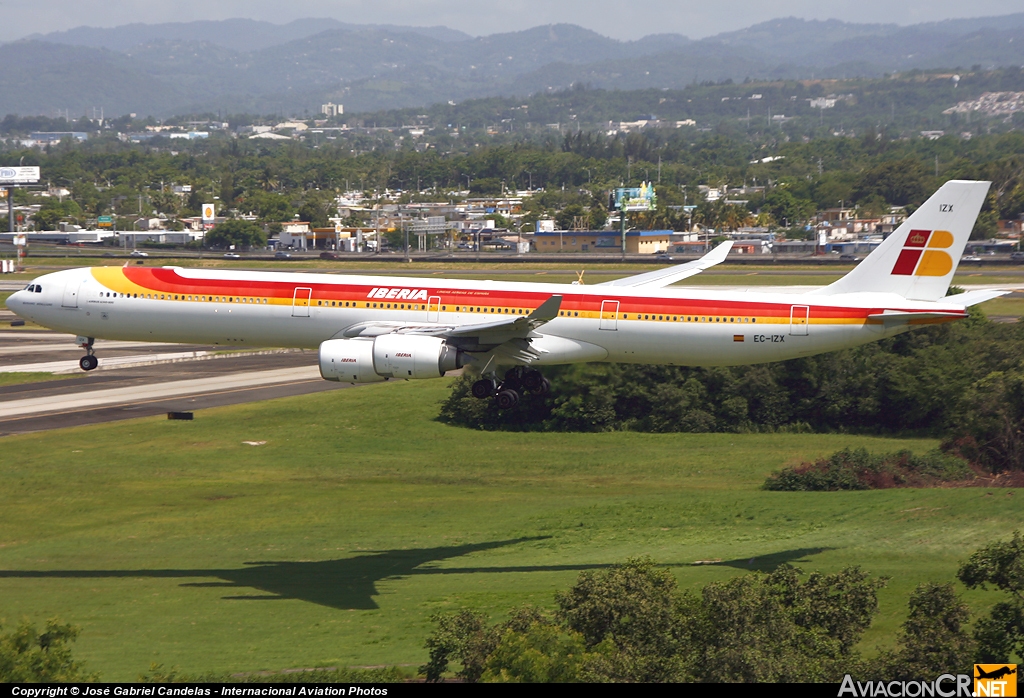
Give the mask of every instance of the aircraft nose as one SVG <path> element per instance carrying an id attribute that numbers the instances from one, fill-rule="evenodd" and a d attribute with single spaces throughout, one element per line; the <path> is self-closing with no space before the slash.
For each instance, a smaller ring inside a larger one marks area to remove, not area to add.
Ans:
<path id="1" fill-rule="evenodd" d="M 13 293 L 5 300 L 5 304 L 8 309 L 16 313 L 22 306 L 21 296 L 25 293 L 22 289 Z"/>

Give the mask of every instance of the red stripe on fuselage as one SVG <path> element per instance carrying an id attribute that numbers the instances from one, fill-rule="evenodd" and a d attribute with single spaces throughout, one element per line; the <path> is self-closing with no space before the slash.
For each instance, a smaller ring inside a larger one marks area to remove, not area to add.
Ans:
<path id="1" fill-rule="evenodd" d="M 183 277 L 173 268 L 128 267 L 122 270 L 129 281 L 158 293 L 170 294 L 226 296 L 254 296 L 287 300 L 293 299 L 296 288 L 312 288 L 312 301 L 349 301 L 396 305 L 400 303 L 427 305 L 425 300 L 370 298 L 370 293 L 376 286 L 360 283 L 346 283 L 342 280 L 330 283 L 300 281 L 246 280 Z M 561 309 L 568 312 L 600 312 L 603 301 L 619 300 L 619 317 L 641 315 L 753 316 L 786 319 L 790 317 L 792 305 L 788 303 L 679 298 L 619 296 L 613 292 L 596 294 L 588 293 L 567 293 L 563 298 Z M 531 310 L 550 298 L 551 292 L 478 289 L 456 289 L 405 284 L 399 286 L 395 278 L 393 288 L 425 289 L 430 297 L 439 297 L 449 313 L 456 307 L 520 308 Z M 866 319 L 869 314 L 882 312 L 882 308 L 855 308 L 813 305 L 810 316 L 816 320 L 835 320 Z"/>

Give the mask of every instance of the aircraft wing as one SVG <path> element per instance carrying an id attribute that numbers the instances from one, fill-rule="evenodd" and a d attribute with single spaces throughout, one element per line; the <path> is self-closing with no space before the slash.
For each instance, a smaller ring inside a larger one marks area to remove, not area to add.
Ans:
<path id="1" fill-rule="evenodd" d="M 557 317 L 562 299 L 562 295 L 553 295 L 527 316 L 505 317 L 488 322 L 457 325 L 437 323 L 402 323 L 382 321 L 371 321 L 352 325 L 338 334 L 344 337 L 372 337 L 391 333 L 427 335 L 445 338 L 454 345 L 469 351 L 481 351 L 518 339 L 525 340 L 537 328 Z"/>
<path id="2" fill-rule="evenodd" d="M 733 244 L 730 240 L 722 243 L 699 259 L 694 261 L 651 272 L 635 275 L 597 284 L 599 286 L 634 287 L 660 288 L 670 285 L 701 272 L 706 269 L 725 261 L 728 254 Z"/>

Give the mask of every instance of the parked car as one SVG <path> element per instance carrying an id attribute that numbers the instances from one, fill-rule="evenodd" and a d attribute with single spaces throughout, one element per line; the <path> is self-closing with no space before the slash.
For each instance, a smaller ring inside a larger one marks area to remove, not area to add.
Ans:
<path id="1" fill-rule="evenodd" d="M 132 257 L 139 257 L 144 258 L 149 257 L 148 253 L 137 250 L 133 250 L 129 256 Z"/>
<path id="2" fill-rule="evenodd" d="M 323 252 L 319 255 L 320 259 L 325 259 L 329 260 L 334 259 L 339 259 L 339 254 L 332 252 Z"/>
<path id="3" fill-rule="evenodd" d="M 851 254 L 844 254 L 839 257 L 840 261 L 853 262 L 859 262 L 860 258 L 855 255 Z"/>
<path id="4" fill-rule="evenodd" d="M 232 253 L 228 252 L 230 253 L 225 253 L 223 256 L 224 259 L 241 259 L 241 255 L 240 255 L 236 253 Z"/>
<path id="5" fill-rule="evenodd" d="M 974 255 L 966 255 L 961 258 L 961 262 L 976 262 L 980 263 L 982 260 L 980 256 Z"/>
<path id="6" fill-rule="evenodd" d="M 275 252 L 275 259 L 291 259 L 292 257 L 290 253 L 282 251 Z"/>
<path id="7" fill-rule="evenodd" d="M 1024 252 L 1013 252 L 1010 256 L 1011 261 L 1019 263 L 1024 263 Z"/>

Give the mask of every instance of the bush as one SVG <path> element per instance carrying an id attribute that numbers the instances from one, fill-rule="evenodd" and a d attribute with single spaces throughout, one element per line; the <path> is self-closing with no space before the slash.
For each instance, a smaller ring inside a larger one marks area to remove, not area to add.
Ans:
<path id="1" fill-rule="evenodd" d="M 276 673 L 258 672 L 245 674 L 231 673 L 182 674 L 175 669 L 166 669 L 162 664 L 152 664 L 148 673 L 139 676 L 138 681 L 142 683 L 286 683 L 318 684 L 327 683 L 391 683 L 404 681 L 410 678 L 396 667 L 387 667 L 368 669 L 341 668 L 337 669 L 320 669 L 280 672 Z"/>
<path id="2" fill-rule="evenodd" d="M 971 318 L 965 321 L 918 330 L 851 349 L 779 363 L 736 367 L 700 368 L 622 364 L 587 364 L 545 369 L 553 385 L 553 393 L 542 397 L 526 394 L 517 409 L 502 412 L 489 400 L 475 400 L 470 394 L 471 376 L 456 381 L 438 417 L 452 425 L 491 430 L 575 431 L 714 432 L 830 431 L 880 433 L 908 433 L 944 437 L 943 449 L 991 472 L 1024 471 L 1024 323 L 991 323 L 976 309 Z"/>
<path id="3" fill-rule="evenodd" d="M 969 588 L 985 588 L 989 584 L 1008 594 L 1009 598 L 994 605 L 988 617 L 980 619 L 976 625 L 974 636 L 978 647 L 978 658 L 979 663 L 1007 662 L 1014 653 L 1019 657 L 1024 656 L 1024 538 L 1019 531 L 1015 531 L 1010 541 L 993 543 L 976 551 L 958 571 L 958 578 Z"/>
<path id="4" fill-rule="evenodd" d="M 40 634 L 31 623 L 24 622 L 12 632 L 0 635 L 0 683 L 98 681 L 97 675 L 85 673 L 83 665 L 72 658 L 70 644 L 78 637 L 79 629 L 69 624 L 63 624 L 54 617 L 46 622 L 45 630 Z"/>
<path id="5" fill-rule="evenodd" d="M 462 662 L 458 677 L 468 681 L 761 682 L 796 681 L 835 681 L 859 661 L 853 649 L 877 611 L 877 590 L 886 584 L 853 567 L 834 574 L 815 573 L 803 578 L 797 569 L 786 565 L 769 574 L 753 573 L 707 585 L 699 596 L 678 590 L 674 575 L 647 558 L 636 558 L 602 572 L 583 572 L 570 590 L 556 595 L 557 610 L 553 619 L 533 610 L 515 612 L 508 622 L 489 627 L 482 616 L 468 611 L 435 617 L 439 627 L 427 640 L 432 662 L 422 669 L 429 680 L 438 680 L 447 669 L 449 658 Z"/>
<path id="6" fill-rule="evenodd" d="M 261 227 L 249 221 L 238 219 L 229 219 L 215 226 L 205 237 L 205 243 L 211 247 L 228 247 L 232 245 L 246 249 L 254 247 L 261 247 L 266 245 L 266 235 Z"/>
<path id="7" fill-rule="evenodd" d="M 874 455 L 862 448 L 853 451 L 846 449 L 834 453 L 829 457 L 776 472 L 767 478 L 762 488 L 771 491 L 827 491 L 880 489 L 896 487 L 923 487 L 945 482 L 963 482 L 975 479 L 975 473 L 964 459 L 934 450 L 919 457 L 906 450 L 888 454 Z"/>

